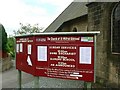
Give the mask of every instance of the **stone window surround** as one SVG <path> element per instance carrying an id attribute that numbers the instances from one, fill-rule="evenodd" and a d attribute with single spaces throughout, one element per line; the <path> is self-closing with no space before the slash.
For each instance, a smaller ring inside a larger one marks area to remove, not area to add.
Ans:
<path id="1" fill-rule="evenodd" d="M 120 53 L 116 52 L 114 52 L 112 51 L 113 49 L 112 45 L 113 43 L 113 39 L 112 41 L 113 37 L 112 39 L 113 27 L 113 17 L 114 11 L 120 3 L 119 1 L 114 7 L 112 10 L 111 17 L 111 52 L 113 54 L 120 54 Z"/>
<path id="2" fill-rule="evenodd" d="M 74 27 L 73 27 L 72 31 L 75 32 L 79 31 L 78 30 L 76 26 Z"/>

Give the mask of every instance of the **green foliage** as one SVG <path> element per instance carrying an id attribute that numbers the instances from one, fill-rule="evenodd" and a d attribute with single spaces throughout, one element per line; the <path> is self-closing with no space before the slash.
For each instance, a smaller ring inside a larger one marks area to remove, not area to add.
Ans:
<path id="1" fill-rule="evenodd" d="M 7 41 L 7 34 L 4 27 L 2 27 L 4 26 L 0 24 L 0 50 L 1 50 L 5 52 L 7 51 L 7 45 L 6 47 Z"/>
<path id="2" fill-rule="evenodd" d="M 19 28 L 16 32 L 14 29 L 13 33 L 16 35 L 28 34 L 35 33 L 40 33 L 43 29 L 43 27 L 40 27 L 39 29 L 38 24 L 33 25 L 33 27 L 31 24 L 23 25 L 21 22 L 20 24 L 20 30 Z M 9 36 L 7 45 L 8 51 L 14 59 L 15 55 L 15 38 L 14 37 L 10 37 Z"/>
<path id="3" fill-rule="evenodd" d="M 14 31 L 15 36 L 16 35 L 17 35 L 21 34 L 19 35 L 23 34 L 27 34 L 36 33 L 40 33 L 41 31 L 42 29 L 43 31 L 43 27 L 40 27 L 39 29 L 38 24 L 33 25 L 33 27 L 31 24 L 23 25 L 21 22 L 20 25 L 21 26 L 19 30 L 18 28 L 18 31 Z"/>
<path id="4" fill-rule="evenodd" d="M 15 38 L 13 37 L 9 37 L 8 39 L 7 46 L 7 50 L 14 59 L 15 56 Z"/>

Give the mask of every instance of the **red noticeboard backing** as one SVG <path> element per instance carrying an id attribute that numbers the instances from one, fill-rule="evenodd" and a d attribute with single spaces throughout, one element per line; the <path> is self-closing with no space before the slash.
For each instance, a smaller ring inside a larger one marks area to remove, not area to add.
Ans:
<path id="1" fill-rule="evenodd" d="M 46 34 L 42 33 L 44 34 L 30 35 L 17 36 L 16 39 L 16 67 L 17 69 L 31 74 L 35 76 L 41 76 L 55 78 L 70 79 L 77 80 L 81 80 L 90 82 L 94 81 L 94 34 L 68 34 Z"/>

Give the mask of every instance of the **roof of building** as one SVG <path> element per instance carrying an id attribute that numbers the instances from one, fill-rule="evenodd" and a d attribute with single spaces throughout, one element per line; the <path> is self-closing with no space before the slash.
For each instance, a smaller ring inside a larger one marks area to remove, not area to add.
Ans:
<path id="1" fill-rule="evenodd" d="M 44 32 L 54 32 L 65 22 L 76 18 L 82 16 L 86 15 L 88 13 L 87 6 L 86 7 L 87 2 L 72 2 L 58 17 L 46 28 Z"/>

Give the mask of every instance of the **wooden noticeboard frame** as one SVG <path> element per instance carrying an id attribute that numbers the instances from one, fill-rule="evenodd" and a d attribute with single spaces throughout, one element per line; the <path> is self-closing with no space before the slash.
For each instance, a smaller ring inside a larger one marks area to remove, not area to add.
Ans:
<path id="1" fill-rule="evenodd" d="M 78 80 L 82 80 L 88 82 L 95 82 L 96 70 L 96 37 L 100 32 L 98 31 L 96 32 L 64 32 L 44 33 L 40 33 L 36 34 L 24 35 L 16 36 L 16 69 L 20 70 L 19 71 L 19 74 L 21 77 L 21 73 L 20 72 L 23 71 L 31 74 L 36 77 L 42 76 L 46 77 L 55 78 L 67 79 Z"/>

